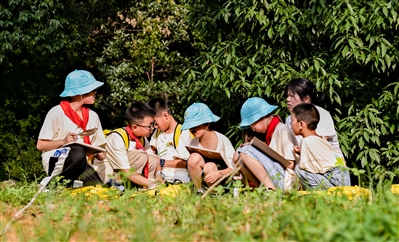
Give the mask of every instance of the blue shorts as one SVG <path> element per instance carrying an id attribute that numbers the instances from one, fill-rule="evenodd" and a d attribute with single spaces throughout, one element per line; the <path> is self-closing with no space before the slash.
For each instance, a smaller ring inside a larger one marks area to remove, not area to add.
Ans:
<path id="1" fill-rule="evenodd" d="M 237 150 L 238 153 L 243 153 L 250 156 L 255 159 L 259 161 L 263 166 L 276 189 L 280 189 L 283 190 L 284 188 L 284 184 L 285 170 L 284 168 L 279 162 L 275 161 L 262 152 L 250 145 L 249 145 L 242 147 Z"/>
<path id="2" fill-rule="evenodd" d="M 303 187 L 307 190 L 318 189 L 323 189 L 325 190 L 331 187 L 342 186 L 349 186 L 351 185 L 349 172 L 343 167 L 335 167 L 323 174 L 319 173 L 313 173 L 300 168 L 298 163 L 295 168 L 295 173 L 299 178 Z"/>

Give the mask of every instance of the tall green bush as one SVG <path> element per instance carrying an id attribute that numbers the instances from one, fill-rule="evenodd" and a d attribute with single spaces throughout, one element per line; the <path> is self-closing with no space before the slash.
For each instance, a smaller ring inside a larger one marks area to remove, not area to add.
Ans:
<path id="1" fill-rule="evenodd" d="M 184 73 L 188 82 L 194 82 L 192 91 L 186 96 L 186 100 L 205 100 L 212 104 L 212 108 L 223 115 L 225 126 L 233 127 L 231 133 L 237 133 L 236 125 L 239 121 L 239 108 L 247 97 L 260 96 L 281 107 L 279 111 L 284 118 L 287 114 L 284 85 L 293 78 L 304 77 L 315 82 L 319 90 L 324 91 L 328 97 L 327 108 L 335 119 L 342 148 L 349 165 L 359 170 L 366 170 L 366 177 L 361 177 L 360 181 L 376 181 L 381 182 L 388 178 L 398 183 L 399 177 L 398 139 L 399 89 L 397 61 L 399 56 L 398 22 L 397 15 L 399 7 L 396 1 L 350 1 L 346 0 L 326 1 L 322 0 L 302 1 L 241 1 L 235 0 L 223 1 L 189 0 L 190 9 L 189 14 L 191 26 L 198 30 L 203 39 L 201 53 L 192 67 Z"/>
<path id="2" fill-rule="evenodd" d="M 131 101 L 145 101 L 153 97 L 162 97 L 168 100 L 172 110 L 176 110 L 176 116 L 181 119 L 180 110 L 186 105 L 180 101 L 184 91 L 190 90 L 190 86 L 180 82 L 179 76 L 190 64 L 190 58 L 195 50 L 191 44 L 195 36 L 192 36 L 189 30 L 186 16 L 187 12 L 185 1 L 176 2 L 172 1 L 136 1 L 130 9 L 119 12 L 114 24 L 113 37 L 106 45 L 97 62 L 107 82 L 107 94 L 99 99 L 99 107 L 109 114 L 111 122 L 104 125 L 113 127 L 123 125 L 124 111 Z"/>

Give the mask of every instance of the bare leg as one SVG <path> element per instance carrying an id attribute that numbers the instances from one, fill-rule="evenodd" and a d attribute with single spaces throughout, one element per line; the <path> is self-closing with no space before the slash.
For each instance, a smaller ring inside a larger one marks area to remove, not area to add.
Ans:
<path id="1" fill-rule="evenodd" d="M 249 156 L 244 153 L 240 153 L 243 162 L 247 168 L 247 171 L 249 171 L 249 173 L 253 173 L 250 175 L 244 173 L 244 176 L 247 175 L 251 176 L 253 174 L 260 182 L 265 186 L 274 190 L 276 190 L 276 189 L 274 185 L 268 175 L 265 169 L 261 163 L 257 160 Z"/>
<path id="2" fill-rule="evenodd" d="M 247 168 L 244 163 L 244 162 L 239 160 L 240 156 L 241 155 L 237 152 L 236 151 L 233 158 L 234 164 L 235 162 L 236 167 L 240 165 L 241 165 L 240 171 L 242 174 L 244 178 L 245 185 L 249 186 L 248 181 L 250 181 L 256 186 L 254 187 L 258 187 L 260 186 L 260 182 Z"/>
<path id="3" fill-rule="evenodd" d="M 240 170 L 243 175 L 245 180 L 245 184 L 248 185 L 248 182 L 246 181 L 250 181 L 255 185 L 253 186 L 258 187 L 260 186 L 260 182 L 247 168 L 243 162 L 241 162 L 242 166 Z"/>
<path id="4" fill-rule="evenodd" d="M 203 169 L 205 165 L 205 162 L 203 158 L 200 154 L 196 153 L 192 153 L 189 157 L 187 162 L 187 166 L 189 174 L 191 177 L 196 188 L 201 188 L 202 180 L 202 175 Z"/>
<path id="5" fill-rule="evenodd" d="M 203 169 L 204 173 L 205 177 L 206 175 L 218 170 L 216 164 L 214 163 L 210 162 L 205 164 Z M 206 182 L 208 186 L 210 186 L 214 183 L 210 183 Z"/>

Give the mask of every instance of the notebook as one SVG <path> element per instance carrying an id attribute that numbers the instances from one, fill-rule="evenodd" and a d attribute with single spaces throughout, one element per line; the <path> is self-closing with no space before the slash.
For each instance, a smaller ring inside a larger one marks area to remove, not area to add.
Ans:
<path id="1" fill-rule="evenodd" d="M 224 160 L 220 153 L 214 150 L 211 150 L 203 148 L 191 146 L 185 146 L 189 153 L 198 153 L 202 156 L 204 157 L 205 162 L 212 162 L 217 164 L 215 165 L 222 167 L 226 167 L 227 169 L 227 164 Z"/>
<path id="2" fill-rule="evenodd" d="M 83 146 L 86 152 L 86 155 L 92 155 L 97 153 L 104 152 L 107 150 L 103 148 L 98 146 L 94 146 L 90 144 L 79 142 L 72 142 L 67 144 L 63 145 L 65 146 L 68 146 L 72 144 L 77 144 Z"/>
<path id="3" fill-rule="evenodd" d="M 288 167 L 292 164 L 291 163 L 275 151 L 260 140 L 258 138 L 254 137 L 250 142 L 249 144 L 253 146 L 271 158 L 276 161 L 277 161 L 285 167 Z"/>

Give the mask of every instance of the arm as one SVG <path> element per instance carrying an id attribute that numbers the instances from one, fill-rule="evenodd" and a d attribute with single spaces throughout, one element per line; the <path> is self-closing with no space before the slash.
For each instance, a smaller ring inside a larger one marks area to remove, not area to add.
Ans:
<path id="1" fill-rule="evenodd" d="M 64 139 L 57 140 L 53 140 L 39 139 L 37 143 L 37 149 L 40 151 L 47 151 L 59 148 L 66 144 L 76 141 L 78 139 L 78 135 L 75 133 L 71 132 L 70 131 Z"/>
<path id="2" fill-rule="evenodd" d="M 133 168 L 132 170 L 128 169 L 121 169 L 120 171 L 126 174 L 128 179 L 135 184 L 139 185 L 140 186 L 148 186 L 149 184 L 149 180 L 141 175 L 133 171 Z"/>
<path id="3" fill-rule="evenodd" d="M 186 168 L 187 166 L 187 162 L 185 160 L 181 159 L 176 159 L 172 160 L 165 160 L 165 164 L 164 167 L 177 168 Z"/>

